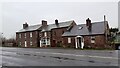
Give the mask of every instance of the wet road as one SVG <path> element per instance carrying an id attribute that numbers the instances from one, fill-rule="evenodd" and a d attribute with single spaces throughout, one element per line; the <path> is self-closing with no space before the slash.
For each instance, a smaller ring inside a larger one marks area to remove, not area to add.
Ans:
<path id="1" fill-rule="evenodd" d="M 14 48 L 2 47 L 2 50 L 1 49 L 0 53 L 2 52 L 2 54 L 0 54 L 2 56 L 2 65 L 5 66 L 118 66 L 118 59 L 119 59 L 118 56 L 118 50 L 84 50 L 68 49 L 58 49 L 52 48 L 54 49 L 50 48 L 50 49 L 45 48 L 47 49 L 37 48 Z"/>

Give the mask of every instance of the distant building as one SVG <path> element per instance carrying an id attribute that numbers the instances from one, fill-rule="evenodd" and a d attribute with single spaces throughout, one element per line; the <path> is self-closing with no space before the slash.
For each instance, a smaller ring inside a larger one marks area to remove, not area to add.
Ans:
<path id="1" fill-rule="evenodd" d="M 66 47 L 70 47 L 81 48 L 107 48 L 111 47 L 106 43 L 108 42 L 109 28 L 108 21 L 104 21 L 106 20 L 99 22 L 90 22 L 92 21 L 88 18 L 86 21 L 86 24 L 82 24 L 73 26 L 73 28 L 69 30 L 62 35 L 64 40 L 64 42 L 63 42 Z"/>
<path id="2" fill-rule="evenodd" d="M 16 41 L 18 46 L 23 47 L 49 47 L 47 46 L 52 47 L 56 47 L 61 44 L 62 46 L 63 42 L 62 44 L 63 41 L 62 39 L 62 35 L 66 30 L 67 32 L 67 28 L 69 28 L 77 24 L 72 20 L 73 21 L 59 22 L 57 21 L 59 20 L 55 20 L 55 24 L 49 24 L 48 26 L 47 21 L 43 20 L 42 19 L 42 24 L 29 26 L 26 21 L 25 25 L 24 23 L 23 25 L 23 29 L 20 30 L 16 32 Z"/>
<path id="3" fill-rule="evenodd" d="M 109 48 L 110 46 L 108 44 L 108 36 L 110 35 L 109 30 L 108 20 L 107 22 L 104 15 L 104 21 L 98 22 L 90 22 L 92 21 L 88 18 L 86 21 L 86 24 L 82 24 L 76 25 L 76 24 L 73 20 L 71 21 L 62 22 L 58 22 L 58 20 L 56 19 L 54 24 L 47 24 L 47 21 L 43 20 L 42 19 L 42 24 L 35 25 L 29 26 L 27 23 L 23 24 L 23 29 L 22 29 L 17 32 L 16 33 L 16 44 L 21 47 L 64 47 L 81 48 Z"/>

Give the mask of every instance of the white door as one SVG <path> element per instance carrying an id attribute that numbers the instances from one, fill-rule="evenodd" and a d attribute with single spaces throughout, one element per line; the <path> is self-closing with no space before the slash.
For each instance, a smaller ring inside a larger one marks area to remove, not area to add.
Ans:
<path id="1" fill-rule="evenodd" d="M 27 47 L 27 42 L 25 40 L 25 47 Z"/>
<path id="2" fill-rule="evenodd" d="M 41 39 L 40 42 L 40 47 L 42 47 L 41 44 Z"/>

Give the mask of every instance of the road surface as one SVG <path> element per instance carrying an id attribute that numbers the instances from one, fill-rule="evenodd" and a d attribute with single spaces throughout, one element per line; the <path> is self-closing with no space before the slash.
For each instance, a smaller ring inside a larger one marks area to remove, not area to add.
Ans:
<path id="1" fill-rule="evenodd" d="M 7 66 L 118 66 L 118 59 L 119 59 L 118 56 L 118 50 L 83 50 L 69 49 L 65 49 L 45 48 L 18 48 L 6 47 L 2 47 L 1 51 L 0 51 L 2 58 L 2 64 L 0 64 L 0 65 Z"/>

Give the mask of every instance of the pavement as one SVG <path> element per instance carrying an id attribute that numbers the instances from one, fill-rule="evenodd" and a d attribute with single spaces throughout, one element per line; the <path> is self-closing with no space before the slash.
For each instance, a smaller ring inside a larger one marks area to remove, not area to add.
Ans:
<path id="1" fill-rule="evenodd" d="M 118 66 L 119 64 L 118 65 L 118 60 L 120 59 L 119 55 L 119 51 L 117 50 L 84 50 L 68 49 L 63 49 L 47 48 L 43 49 L 45 48 L 21 48 L 5 47 L 0 47 L 1 51 L 0 49 L 0 55 L 2 62 L 0 61 L 3 64 L 0 64 L 0 65 L 5 66 Z"/>

